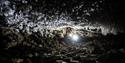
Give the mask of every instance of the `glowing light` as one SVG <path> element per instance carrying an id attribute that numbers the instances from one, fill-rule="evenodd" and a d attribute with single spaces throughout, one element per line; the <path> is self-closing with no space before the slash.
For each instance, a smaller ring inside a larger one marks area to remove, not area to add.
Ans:
<path id="1" fill-rule="evenodd" d="M 69 35 L 71 38 L 73 34 L 69 34 Z"/>
<path id="2" fill-rule="evenodd" d="M 69 34 L 69 35 L 73 41 L 78 41 L 79 37 L 77 34 L 71 34 L 73 33 Z"/>

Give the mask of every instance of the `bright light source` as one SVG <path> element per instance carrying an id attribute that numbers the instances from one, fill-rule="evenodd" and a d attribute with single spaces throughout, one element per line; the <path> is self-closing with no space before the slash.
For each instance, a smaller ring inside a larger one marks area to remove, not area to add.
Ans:
<path id="1" fill-rule="evenodd" d="M 79 38 L 80 37 L 76 34 L 71 34 L 73 33 L 69 34 L 69 35 L 73 41 L 77 41 Z"/>
<path id="2" fill-rule="evenodd" d="M 69 36 L 72 37 L 74 35 L 70 33 Z"/>
<path id="3" fill-rule="evenodd" d="M 72 39 L 76 41 L 79 39 L 78 34 L 77 36 L 76 34 L 72 36 Z"/>

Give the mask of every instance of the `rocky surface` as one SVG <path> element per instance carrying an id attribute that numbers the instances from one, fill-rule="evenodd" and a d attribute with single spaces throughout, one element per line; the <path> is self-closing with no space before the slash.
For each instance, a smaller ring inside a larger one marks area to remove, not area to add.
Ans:
<path id="1" fill-rule="evenodd" d="M 125 8 L 123 7 L 118 7 L 120 0 L 116 1 L 112 0 L 0 0 L 0 63 L 125 63 L 125 52 L 124 43 L 125 39 L 124 38 L 125 34 L 123 32 L 124 27 L 122 22 L 120 9 Z M 85 39 L 85 41 L 81 40 L 78 42 L 81 42 L 80 45 L 70 45 L 71 41 L 65 41 L 67 35 L 62 35 L 63 30 L 63 25 L 65 29 L 65 26 L 69 27 L 68 31 L 67 32 L 71 33 L 70 27 L 74 29 L 78 32 L 79 35 L 81 35 L 82 39 Z M 58 31 L 61 27 L 62 31 Z M 65 43 L 68 42 L 68 44 Z M 88 35 L 86 34 L 89 33 Z"/>
<path id="2" fill-rule="evenodd" d="M 61 44 L 58 40 L 58 37 L 54 36 L 53 38 L 51 37 L 41 37 L 39 33 L 35 33 L 30 35 L 26 33 L 20 33 L 15 31 L 11 28 L 1 28 L 0 31 L 0 52 L 0 61 L 4 63 L 4 62 L 13 63 L 48 63 L 83 63 L 113 63 L 115 62 L 124 63 L 125 48 L 124 50 L 123 45 L 123 40 L 122 42 L 124 35 L 118 35 L 120 36 L 110 35 L 110 34 L 106 36 L 96 37 L 96 40 L 94 37 L 94 40 L 90 42 L 86 43 L 86 45 L 84 46 L 70 46 Z"/>

